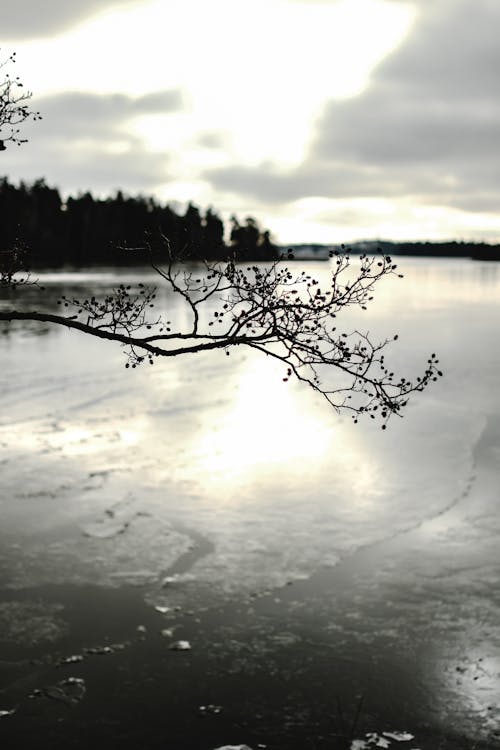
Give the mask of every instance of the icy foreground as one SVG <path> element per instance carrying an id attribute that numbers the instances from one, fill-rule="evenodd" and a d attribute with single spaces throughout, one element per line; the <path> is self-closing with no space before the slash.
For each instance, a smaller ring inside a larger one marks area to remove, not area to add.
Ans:
<path id="1" fill-rule="evenodd" d="M 426 715 L 432 726 L 493 742 L 500 722 L 500 596 L 499 589 L 500 371 L 500 268 L 464 261 L 404 261 L 405 281 L 387 283 L 374 308 L 356 325 L 384 334 L 400 333 L 391 355 L 395 370 L 412 375 L 431 351 L 439 351 L 445 379 L 413 402 L 404 420 L 393 421 L 388 430 L 338 417 L 311 393 L 282 380 L 282 372 L 267 360 L 236 354 L 179 359 L 130 372 L 119 349 L 65 331 L 16 328 L 1 337 L 0 488 L 0 628 L 3 642 L 29 648 L 36 640 L 48 654 L 68 635 L 64 606 L 57 601 L 43 608 L 35 595 L 47 586 L 138 587 L 148 608 L 172 627 L 170 647 L 187 642 L 172 615 L 181 608 L 195 614 L 235 602 L 245 611 L 239 622 L 226 619 L 215 646 L 237 672 L 263 657 L 279 671 L 278 652 L 312 641 L 337 660 L 350 653 L 349 675 L 331 689 L 384 695 L 387 706 L 400 711 L 401 685 L 414 681 L 408 696 L 422 701 L 409 715 Z M 69 284 L 108 288 L 110 276 L 75 278 L 45 278 L 50 293 L 61 294 Z M 374 712 L 383 715 L 381 698 L 373 698 Z"/>

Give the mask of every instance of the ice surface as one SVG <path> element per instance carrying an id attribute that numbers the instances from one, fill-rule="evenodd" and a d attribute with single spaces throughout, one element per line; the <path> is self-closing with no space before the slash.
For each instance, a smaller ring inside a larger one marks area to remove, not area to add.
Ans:
<path id="1" fill-rule="evenodd" d="M 13 328 L 1 337 L 0 410 L 0 564 L 4 585 L 13 593 L 46 584 L 138 585 L 146 589 L 146 600 L 161 613 L 190 610 L 193 593 L 202 589 L 222 598 L 241 596 L 260 603 L 266 590 L 279 600 L 287 583 L 307 582 L 322 568 L 343 569 L 367 555 L 368 562 L 356 579 L 357 593 L 343 619 L 330 613 L 330 636 L 371 647 L 382 639 L 395 654 L 411 654 L 417 643 L 428 649 L 419 661 L 420 679 L 433 688 L 439 721 L 468 723 L 471 735 L 498 725 L 498 711 L 487 711 L 499 686 L 498 495 L 500 456 L 500 348 L 490 344 L 500 340 L 500 267 L 464 261 L 403 261 L 404 282 L 388 281 L 365 322 L 374 337 L 400 333 L 389 357 L 395 369 L 411 376 L 435 349 L 440 355 L 445 379 L 410 404 L 407 415 L 384 433 L 369 423 L 355 425 L 329 411 L 314 394 L 294 383 L 283 384 L 281 371 L 268 359 L 238 351 L 232 356 L 188 357 L 125 373 L 121 349 L 65 331 Z M 0 627 L 14 642 L 56 641 L 66 632 L 63 611 L 4 601 L 0 607 Z M 251 640 L 252 648 L 282 649 L 297 636 L 292 633 L 275 641 Z M 51 279 L 64 294 L 64 283 L 78 284 L 78 279 Z M 380 601 L 392 611 L 381 623 Z M 220 634 L 223 649 L 235 640 Z M 81 284 L 100 285 L 94 276 Z M 378 564 L 369 564 L 371 550 Z"/>
<path id="2" fill-rule="evenodd" d="M 116 521 L 112 522 L 100 520 L 93 523 L 86 524 L 82 526 L 83 533 L 88 536 L 100 539 L 106 539 L 111 538 L 126 531 L 129 525 L 129 521 L 118 522 Z"/>
<path id="3" fill-rule="evenodd" d="M 153 608 L 161 614 L 167 614 L 170 610 L 171 612 L 171 608 L 167 606 L 157 605 Z"/>
<path id="4" fill-rule="evenodd" d="M 403 731 L 393 731 L 389 732 L 385 730 L 382 734 L 386 737 L 393 740 L 400 742 L 405 742 L 410 741 L 415 738 L 413 735 L 407 732 Z"/>
<path id="5" fill-rule="evenodd" d="M 48 686 L 41 689 L 36 689 L 31 696 L 35 698 L 44 697 L 63 703 L 68 706 L 75 706 L 83 699 L 86 693 L 86 687 L 84 678 L 74 677 L 69 677 L 53 685 Z"/>
<path id="6" fill-rule="evenodd" d="M 0 641 L 7 641 L 13 644 L 31 647 L 41 644 L 49 644 L 57 642 L 67 634 L 68 629 L 67 624 L 62 616 L 63 606 L 58 604 L 45 604 L 35 601 L 13 601 L 0 602 Z"/>
<path id="7" fill-rule="evenodd" d="M 170 650 L 180 651 L 184 651 L 191 650 L 191 645 L 189 641 L 185 640 L 178 640 L 171 644 L 169 648 L 170 648 Z"/>
<path id="8" fill-rule="evenodd" d="M 63 666 L 69 664 L 78 663 L 82 661 L 83 661 L 84 656 L 80 654 L 76 654 L 65 658 L 61 659 L 58 663 L 59 666 Z"/>
<path id="9" fill-rule="evenodd" d="M 98 646 L 96 647 L 90 647 L 85 649 L 85 653 L 92 655 L 109 655 L 114 653 L 115 649 L 110 646 Z"/>
<path id="10" fill-rule="evenodd" d="M 222 706 L 213 704 L 208 704 L 206 705 L 201 705 L 198 710 L 199 714 L 203 716 L 208 715 L 216 715 L 220 714 L 222 710 Z"/>
<path id="11" fill-rule="evenodd" d="M 0 719 L 2 719 L 13 715 L 16 711 L 16 709 L 14 708 L 12 709 L 8 709 L 0 710 Z"/>
<path id="12" fill-rule="evenodd" d="M 399 742 L 407 742 L 413 740 L 414 736 L 408 732 L 400 731 L 384 731 L 380 733 L 371 732 L 366 734 L 364 739 L 353 739 L 350 746 L 350 750 L 373 750 L 373 748 L 382 748 L 386 750 L 391 747 L 392 741 Z M 417 750 L 415 747 L 410 750 Z"/>

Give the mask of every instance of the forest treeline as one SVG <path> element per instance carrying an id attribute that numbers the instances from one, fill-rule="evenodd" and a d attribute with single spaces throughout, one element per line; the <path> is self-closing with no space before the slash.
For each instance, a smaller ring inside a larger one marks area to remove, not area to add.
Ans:
<path id="1" fill-rule="evenodd" d="M 18 245 L 28 250 L 31 265 L 56 267 L 68 264 L 76 265 L 141 263 L 148 259 L 150 250 L 145 250 L 146 239 L 157 259 L 164 251 L 164 237 L 167 237 L 175 255 L 194 260 L 202 259 L 215 260 L 234 256 L 236 260 L 272 260 L 278 256 L 278 249 L 271 241 L 269 231 L 261 229 L 255 219 L 248 217 L 241 224 L 235 216 L 231 217 L 229 231 L 225 233 L 224 223 L 210 207 L 202 213 L 198 207 L 190 203 L 183 213 L 177 213 L 171 206 L 158 203 L 154 198 L 141 196 L 129 197 L 119 191 L 112 197 L 100 199 L 87 192 L 63 201 L 57 188 L 48 186 L 43 178 L 29 185 L 22 182 L 17 186 L 3 178 L 0 182 L 0 252 Z M 225 241 L 225 235 L 229 237 L 229 245 Z"/>
<path id="2" fill-rule="evenodd" d="M 488 260 L 500 260 L 500 245 L 483 242 L 451 241 L 421 241 L 405 242 L 378 240 L 376 241 L 364 241 L 355 243 L 350 247 L 354 250 L 371 254 L 375 252 L 381 252 L 385 254 L 394 255 L 424 257 L 463 257 Z"/>
<path id="3" fill-rule="evenodd" d="M 16 186 L 3 177 L 0 181 L 0 252 L 21 246 L 27 249 L 30 267 L 60 267 L 64 265 L 84 266 L 101 264 L 112 265 L 141 264 L 149 261 L 149 250 L 145 248 L 147 239 L 157 261 L 165 256 L 165 237 L 167 237 L 175 256 L 193 260 L 219 260 L 232 256 L 238 261 L 275 260 L 283 250 L 272 243 L 269 231 L 261 229 L 254 218 L 248 217 L 241 223 L 233 216 L 226 231 L 222 220 L 211 207 L 202 212 L 192 202 L 180 213 L 168 204 L 163 205 L 151 197 L 140 196 L 130 197 L 119 191 L 112 197 L 96 198 L 89 191 L 63 201 L 57 188 L 48 186 L 43 178 L 29 185 L 22 182 Z M 483 243 L 461 242 L 395 242 L 378 240 L 355 242 L 348 247 L 355 253 L 450 257 L 471 257 L 479 259 L 500 260 L 500 246 Z M 327 259 L 332 246 L 312 245 L 293 245 L 289 247 L 299 259 L 303 257 Z"/>

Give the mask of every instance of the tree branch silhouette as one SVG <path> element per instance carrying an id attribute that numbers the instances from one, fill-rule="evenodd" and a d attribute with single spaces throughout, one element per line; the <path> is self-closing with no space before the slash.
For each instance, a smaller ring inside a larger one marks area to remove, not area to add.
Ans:
<path id="1" fill-rule="evenodd" d="M 242 265 L 231 259 L 191 267 L 173 253 L 168 238 L 164 238 L 165 265 L 152 260 L 152 266 L 167 289 L 180 297 L 190 320 L 184 328 L 176 331 L 164 311 L 156 312 L 157 287 L 121 284 L 104 298 L 91 297 L 86 299 L 63 297 L 58 301 L 62 314 L 0 310 L 1 321 L 28 320 L 50 323 L 121 344 L 126 354 L 125 366 L 135 368 L 144 363 L 153 364 L 159 357 L 172 357 L 220 349 L 228 355 L 236 347 L 246 347 L 271 357 L 283 364 L 283 382 L 295 377 L 318 393 L 338 412 L 351 412 L 355 422 L 362 413 L 381 420 L 384 429 L 391 415 L 400 415 L 412 393 L 421 391 L 442 374 L 435 353 L 430 356 L 421 375 L 412 381 L 391 372 L 385 361 L 385 350 L 392 339 L 373 341 L 367 331 L 338 329 L 338 316 L 352 307 L 364 312 L 373 298 L 374 288 L 387 276 L 400 276 L 390 256 L 361 256 L 355 269 L 349 252 L 333 253 L 328 284 L 324 285 L 304 271 L 293 272 L 283 259 L 268 264 Z M 0 285 L 11 288 L 34 282 L 19 267 L 23 260 L 13 252 L 11 267 L 4 260 L 0 268 Z"/>
<path id="2" fill-rule="evenodd" d="M 18 77 L 12 79 L 9 73 L 5 73 L 3 78 L 0 82 L 0 152 L 6 149 L 5 143 L 10 141 L 20 146 L 28 140 L 19 136 L 20 131 L 18 126 L 29 119 L 38 120 L 42 119 L 40 113 L 31 109 L 27 103 L 31 99 L 32 93 L 26 90 Z M 14 51 L 9 57 L 0 62 L 0 72 L 5 66 L 16 63 L 16 54 Z"/>

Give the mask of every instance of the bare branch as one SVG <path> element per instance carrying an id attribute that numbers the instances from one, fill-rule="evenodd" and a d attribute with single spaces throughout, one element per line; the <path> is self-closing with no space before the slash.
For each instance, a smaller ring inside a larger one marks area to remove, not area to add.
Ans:
<path id="1" fill-rule="evenodd" d="M 3 78 L 0 82 L 0 152 L 6 149 L 5 143 L 9 141 L 18 145 L 24 143 L 28 140 L 19 136 L 20 130 L 18 126 L 30 118 L 35 121 L 42 119 L 40 113 L 31 109 L 28 103 L 32 96 L 31 92 L 25 90 L 19 77 L 11 78 L 10 73 L 5 73 Z M 7 58 L 0 62 L 0 71 L 6 66 L 16 64 L 16 53 L 14 52 Z"/>
<path id="2" fill-rule="evenodd" d="M 247 346 L 283 363 L 285 383 L 292 376 L 322 395 L 335 410 L 351 413 L 355 421 L 363 414 L 382 419 L 383 428 L 394 413 L 400 416 L 412 393 L 419 392 L 441 375 L 436 356 L 432 353 L 422 374 L 413 381 L 396 377 L 386 365 L 384 350 L 398 336 L 379 342 L 372 341 L 368 332 L 336 330 L 337 316 L 351 307 L 365 310 L 372 299 L 375 286 L 386 276 L 399 276 L 390 256 L 360 256 L 358 267 L 354 270 L 349 253 L 332 254 L 333 262 L 328 285 L 322 288 L 319 282 L 306 272 L 294 273 L 281 260 L 265 265 L 238 266 L 232 259 L 225 262 L 205 263 L 202 270 L 179 263 L 166 241 L 166 263 L 164 267 L 153 261 L 153 267 L 168 289 L 181 297 L 191 318 L 191 324 L 184 330 L 172 330 L 173 323 L 155 312 L 156 288 L 147 288 L 143 284 L 121 285 L 102 299 L 60 298 L 59 305 L 68 310 L 69 316 L 11 310 L 0 311 L 0 321 L 36 320 L 59 325 L 121 344 L 127 356 L 126 367 L 136 367 L 146 361 L 151 364 L 159 357 L 170 357 L 219 349 L 229 352 L 233 346 Z M 0 268 L 0 284 L 16 286 L 16 274 Z"/>
<path id="3" fill-rule="evenodd" d="M 38 285 L 36 280 L 33 280 L 28 270 L 27 256 L 27 252 L 25 248 L 21 243 L 17 242 L 11 250 L 0 250 L 0 287 L 8 287 L 12 289 L 22 286 L 31 285 Z"/>

